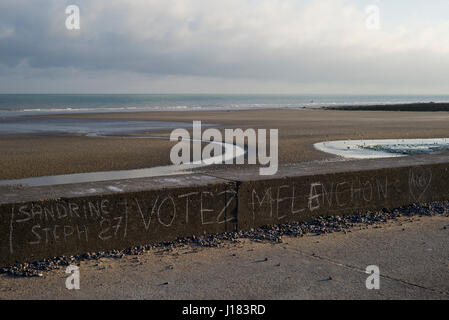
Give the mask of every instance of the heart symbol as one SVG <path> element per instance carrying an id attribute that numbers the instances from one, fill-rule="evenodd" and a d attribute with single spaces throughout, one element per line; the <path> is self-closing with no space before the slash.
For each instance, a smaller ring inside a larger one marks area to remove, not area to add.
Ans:
<path id="1" fill-rule="evenodd" d="M 423 196 L 429 187 L 431 183 L 432 179 L 432 172 L 430 168 L 415 167 L 410 169 L 409 178 L 409 182 L 410 194 L 411 198 L 415 201 L 420 201 Z"/>

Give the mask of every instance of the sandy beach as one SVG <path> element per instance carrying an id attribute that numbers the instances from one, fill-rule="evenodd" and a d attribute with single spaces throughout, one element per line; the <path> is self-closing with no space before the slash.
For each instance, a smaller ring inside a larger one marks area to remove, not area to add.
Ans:
<path id="1" fill-rule="evenodd" d="M 195 120 L 201 120 L 204 124 L 211 123 L 219 124 L 216 128 L 254 128 L 279 129 L 279 164 L 329 159 L 334 156 L 313 149 L 313 143 L 332 140 L 355 139 L 418 138 L 441 138 L 449 136 L 449 112 L 346 111 L 336 110 L 253 110 L 251 111 L 210 111 L 166 112 L 112 113 L 51 115 L 54 118 L 101 119 L 118 119 L 125 120 L 186 122 L 190 123 Z M 119 137 L 104 138 L 65 134 L 56 135 L 0 135 L 0 179 L 11 179 L 71 173 L 130 169 L 170 164 L 170 149 L 176 143 L 165 140 L 125 138 Z M 152 131 L 146 134 L 154 136 L 168 136 L 172 129 Z"/>

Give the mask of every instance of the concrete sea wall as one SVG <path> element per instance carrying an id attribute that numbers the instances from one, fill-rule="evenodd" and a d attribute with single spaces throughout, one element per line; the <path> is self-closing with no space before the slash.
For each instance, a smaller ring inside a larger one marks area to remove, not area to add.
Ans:
<path id="1" fill-rule="evenodd" d="M 182 176 L 126 180 L 85 184 L 22 188 L 14 187 L 0 189 L 0 266 L 7 266 L 17 263 L 62 255 L 71 255 L 107 249 L 122 249 L 137 245 L 174 240 L 179 237 L 209 234 L 293 221 L 303 221 L 321 215 L 339 215 L 385 208 L 389 209 L 416 202 L 440 201 L 449 199 L 449 162 L 447 156 L 427 156 L 385 160 L 350 161 L 293 165 L 280 168 L 277 175 L 269 177 L 258 176 L 257 169 L 232 169 L 224 171 L 205 172 Z"/>

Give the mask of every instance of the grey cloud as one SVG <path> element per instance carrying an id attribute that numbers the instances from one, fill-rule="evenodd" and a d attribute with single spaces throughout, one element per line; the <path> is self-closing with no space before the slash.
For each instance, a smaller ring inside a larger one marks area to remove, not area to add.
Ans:
<path id="1" fill-rule="evenodd" d="M 383 49 L 377 52 L 373 46 L 365 46 L 369 41 L 361 41 L 351 46 L 339 45 L 338 32 L 332 41 L 299 41 L 295 44 L 295 37 L 291 42 L 277 47 L 267 44 L 282 32 L 269 37 L 263 29 L 252 29 L 246 25 L 244 20 L 233 25 L 230 19 L 230 28 L 216 26 L 205 18 L 205 10 L 194 11 L 193 15 L 182 13 L 163 16 L 147 16 L 151 23 L 160 32 L 154 35 L 145 24 L 141 27 L 130 24 L 139 8 L 129 8 L 134 2 L 112 1 L 109 8 L 106 1 L 77 1 L 81 8 L 82 16 L 82 31 L 69 31 L 65 29 L 65 6 L 74 2 L 50 0 L 36 2 L 4 0 L 0 5 L 0 29 L 14 30 L 10 36 L 0 37 L 0 71 L 4 77 L 15 73 L 22 64 L 36 71 L 27 75 L 31 77 L 43 77 L 42 70 L 47 70 L 46 74 L 50 74 L 56 70 L 73 69 L 83 72 L 124 72 L 155 76 L 213 77 L 235 79 L 277 80 L 286 82 L 390 84 L 405 83 L 415 84 L 442 81 L 449 70 L 449 64 L 446 53 L 413 48 L 388 52 Z M 156 7 L 163 12 L 164 1 L 149 1 Z M 137 1 L 135 6 L 146 7 L 145 1 Z M 230 13 L 223 13 L 225 22 Z M 282 27 L 267 25 L 267 28 Z"/>

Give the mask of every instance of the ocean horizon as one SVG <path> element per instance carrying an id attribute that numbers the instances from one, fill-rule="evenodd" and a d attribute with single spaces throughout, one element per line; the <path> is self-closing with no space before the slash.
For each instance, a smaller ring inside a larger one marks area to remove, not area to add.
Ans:
<path id="1" fill-rule="evenodd" d="M 319 94 L 315 95 L 307 94 L 0 94 L 0 116 L 24 115 L 56 113 L 127 112 L 152 111 L 195 111 L 264 109 L 289 108 L 319 108 L 329 106 L 337 106 L 391 104 L 438 102 L 449 102 L 449 95 L 335 95 Z"/>

